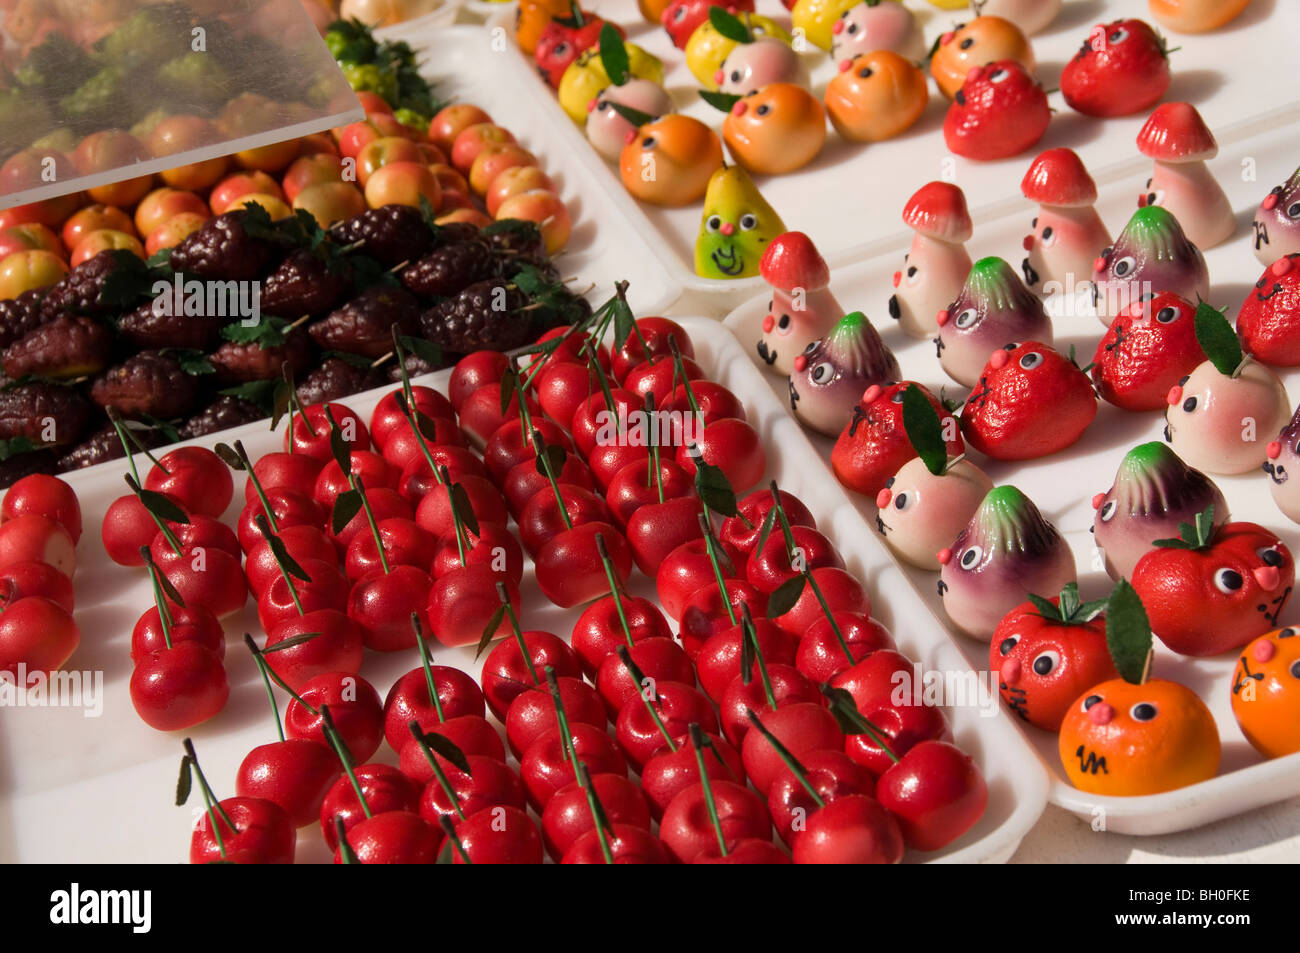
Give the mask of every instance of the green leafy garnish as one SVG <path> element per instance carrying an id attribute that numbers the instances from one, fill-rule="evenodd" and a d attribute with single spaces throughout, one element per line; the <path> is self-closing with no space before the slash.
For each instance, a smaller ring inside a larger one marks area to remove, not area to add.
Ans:
<path id="1" fill-rule="evenodd" d="M 1139 595 L 1127 580 L 1121 579 L 1116 585 L 1107 602 L 1106 617 L 1107 644 L 1117 672 L 1127 681 L 1134 684 L 1145 682 L 1152 652 L 1152 633 L 1148 617 Z"/>
<path id="2" fill-rule="evenodd" d="M 698 94 L 706 103 L 724 113 L 730 113 L 735 104 L 742 99 L 741 95 L 699 89 Z"/>
<path id="3" fill-rule="evenodd" d="M 928 470 L 935 475 L 943 475 L 947 465 L 947 447 L 943 437 L 941 420 L 931 404 L 916 384 L 910 384 L 903 393 L 902 408 L 903 423 L 906 435 Z"/>
<path id="4" fill-rule="evenodd" d="M 629 57 L 623 41 L 617 29 L 611 24 L 607 22 L 602 25 L 599 35 L 599 54 L 607 76 L 615 87 L 625 85 L 629 77 Z"/>
<path id="5" fill-rule="evenodd" d="M 1196 337 L 1205 355 L 1220 373 L 1226 376 L 1234 376 L 1242 364 L 1244 357 L 1237 334 L 1221 311 L 1202 301 L 1197 307 L 1194 317 Z"/>

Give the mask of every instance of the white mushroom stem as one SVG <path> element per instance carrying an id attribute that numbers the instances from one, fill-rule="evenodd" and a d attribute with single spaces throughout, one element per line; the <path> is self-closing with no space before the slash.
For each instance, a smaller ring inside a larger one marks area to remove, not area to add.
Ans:
<path id="1" fill-rule="evenodd" d="M 1075 294 L 1081 284 L 1091 282 L 1093 262 L 1102 249 L 1111 243 L 1110 233 L 1092 205 L 1069 207 L 1043 204 L 1039 206 L 1039 213 L 1028 256 L 1031 267 L 1038 273 L 1039 282 L 1035 290 L 1044 295 L 1061 292 Z M 1041 236 L 1047 226 L 1054 230 L 1052 247 L 1044 247 Z"/>
<path id="2" fill-rule="evenodd" d="M 1161 204 L 1177 218 L 1189 240 L 1203 250 L 1216 246 L 1230 237 L 1235 230 L 1235 215 L 1227 196 L 1204 162 L 1200 160 L 1173 162 L 1156 159 L 1148 193 L 1163 193 Z"/>
<path id="3" fill-rule="evenodd" d="M 897 290 L 900 324 L 905 333 L 916 338 L 931 338 L 936 333 L 936 313 L 950 305 L 961 289 L 972 265 L 972 261 L 963 243 L 953 243 L 917 232 L 913 239 Z M 916 267 L 921 280 L 915 285 L 909 285 L 907 275 L 908 267 Z"/>

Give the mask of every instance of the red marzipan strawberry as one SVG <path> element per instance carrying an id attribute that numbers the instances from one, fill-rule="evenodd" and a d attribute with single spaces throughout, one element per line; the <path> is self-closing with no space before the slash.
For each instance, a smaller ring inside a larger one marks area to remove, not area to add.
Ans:
<path id="1" fill-rule="evenodd" d="M 1091 376 L 1099 396 L 1108 402 L 1128 411 L 1165 410 L 1169 390 L 1201 363 L 1205 356 L 1196 337 L 1194 320 L 1195 306 L 1173 292 L 1163 292 L 1148 302 L 1136 302 L 1124 313 L 1115 318 L 1094 354 Z"/>
<path id="2" fill-rule="evenodd" d="M 543 29 L 534 52 L 534 58 L 537 69 L 552 87 L 557 88 L 566 69 L 578 56 L 598 43 L 601 30 L 606 21 L 595 14 L 580 9 L 577 4 L 572 3 L 569 17 L 555 18 Z M 621 37 L 625 35 L 623 28 L 613 24 Z"/>
<path id="3" fill-rule="evenodd" d="M 905 381 L 880 387 L 875 385 L 868 388 L 859 404 L 855 406 L 849 421 L 832 450 L 831 463 L 836 477 L 846 487 L 874 497 L 903 465 L 918 455 L 908 438 L 902 423 L 902 394 L 912 382 Z M 948 455 L 953 458 L 964 453 L 964 441 L 951 413 L 923 386 L 917 385 L 939 415 L 946 434 L 951 433 L 952 439 L 947 442 Z"/>
<path id="4" fill-rule="evenodd" d="M 1141 19 L 1128 19 L 1095 26 L 1076 54 L 1065 66 L 1060 79 L 1061 90 L 1068 104 L 1078 112 L 1097 117 L 1111 117 L 1132 115 L 1147 110 L 1161 99 L 1170 84 L 1170 72 L 1165 39 Z"/>
<path id="5" fill-rule="evenodd" d="M 1300 366 L 1300 253 L 1292 253 L 1276 261 L 1266 269 L 1242 304 L 1237 320 L 1237 331 L 1245 350 L 1264 363 L 1277 366 Z"/>
<path id="6" fill-rule="evenodd" d="M 1046 95 L 1041 86 L 1017 61 L 1007 59 L 970 69 L 946 115 L 943 129 L 946 145 L 952 153 L 975 160 L 993 160 L 1014 156 L 1030 148 L 1041 139 L 1047 128 L 1051 115 Z"/>
<path id="7" fill-rule="evenodd" d="M 994 352 L 961 412 L 962 431 L 970 445 L 988 456 L 1000 460 L 1023 460 L 1045 456 L 1072 445 L 1088 427 L 1097 412 L 1097 400 L 1089 378 L 1072 361 L 1044 343 L 1032 341 Z"/>
<path id="8" fill-rule="evenodd" d="M 1180 539 L 1159 540 L 1156 547 L 1141 559 L 1133 571 L 1132 584 L 1145 606 L 1154 634 L 1173 651 L 1192 656 L 1210 656 L 1230 651 L 1275 628 L 1295 582 L 1295 562 L 1289 550 L 1273 532 L 1255 523 L 1235 522 L 1213 529 L 1213 505 L 1196 517 L 1195 524 L 1180 523 Z"/>

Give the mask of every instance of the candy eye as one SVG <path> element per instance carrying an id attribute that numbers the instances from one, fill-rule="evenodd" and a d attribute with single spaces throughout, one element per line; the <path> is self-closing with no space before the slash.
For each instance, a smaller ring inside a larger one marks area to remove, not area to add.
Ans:
<path id="1" fill-rule="evenodd" d="M 792 324 L 790 316 L 787 314 L 782 314 L 777 323 L 777 330 L 782 333 L 789 333 Z"/>
<path id="2" fill-rule="evenodd" d="M 995 84 L 1003 82 L 1010 76 L 1009 71 L 1001 68 L 999 68 L 992 71 L 989 75 L 989 81 Z"/>
<path id="3" fill-rule="evenodd" d="M 1043 229 L 1040 238 L 1041 243 L 1044 248 L 1048 248 L 1053 247 L 1056 241 L 1056 235 L 1052 227 L 1048 226 Z"/>
<path id="4" fill-rule="evenodd" d="M 896 496 L 894 502 L 895 508 L 901 512 L 907 509 L 914 503 L 914 497 L 904 491 Z"/>
<path id="5" fill-rule="evenodd" d="M 1098 694 L 1093 694 L 1086 697 L 1085 698 L 1082 703 L 1082 710 L 1085 711 L 1089 710 L 1092 706 L 1102 701 L 1102 696 Z"/>
<path id="6" fill-rule="evenodd" d="M 1214 585 L 1218 590 L 1226 595 L 1230 595 L 1240 590 L 1244 583 L 1242 576 L 1238 571 L 1225 567 L 1217 570 L 1213 576 Z"/>
<path id="7" fill-rule="evenodd" d="M 829 382 L 834 373 L 834 369 L 830 362 L 823 362 L 816 365 L 813 369 L 810 376 L 811 382 L 819 384 Z"/>
<path id="8" fill-rule="evenodd" d="M 653 149 L 657 143 L 655 136 L 646 136 L 641 143 L 641 148 L 645 150 Z"/>
<path id="9" fill-rule="evenodd" d="M 960 567 L 967 570 L 972 569 L 980 563 L 983 557 L 983 551 L 981 547 L 977 545 L 972 545 L 963 552 L 960 558 Z"/>
<path id="10" fill-rule="evenodd" d="M 1008 655 L 1020 640 L 1020 635 L 1012 635 L 1002 640 L 999 646 L 999 651 L 1002 656 Z"/>
<path id="11" fill-rule="evenodd" d="M 686 6 L 682 6 L 673 12 L 673 21 L 679 23 L 686 17 Z"/>
<path id="12" fill-rule="evenodd" d="M 1116 45 L 1121 43 L 1128 39 L 1129 34 L 1126 28 L 1121 27 L 1111 32 L 1108 36 L 1108 42 L 1112 45 Z"/>
<path id="13" fill-rule="evenodd" d="M 1044 359 L 1040 352 L 1028 352 L 1022 356 L 1019 362 L 1019 366 L 1026 370 L 1031 370 L 1041 365 Z"/>
<path id="14" fill-rule="evenodd" d="M 705 226 L 706 230 L 711 233 L 716 233 L 720 230 L 721 224 L 720 216 L 716 215 L 712 215 L 707 220 Z"/>
<path id="15" fill-rule="evenodd" d="M 739 222 L 739 226 L 742 231 L 747 231 L 754 230 L 759 225 L 755 215 L 747 213 L 740 218 Z"/>
<path id="16" fill-rule="evenodd" d="M 771 106 L 765 103 L 757 107 L 755 111 L 758 116 L 765 116 L 771 112 Z"/>
<path id="17" fill-rule="evenodd" d="M 1116 277 L 1124 277 L 1136 270 L 1136 259 L 1132 256 L 1125 256 L 1114 263 L 1112 270 Z"/>
<path id="18" fill-rule="evenodd" d="M 1169 324 L 1177 320 L 1180 315 L 1179 310 L 1172 306 L 1167 306 L 1159 310 L 1156 315 L 1156 322 L 1163 324 Z"/>
<path id="19" fill-rule="evenodd" d="M 1298 659 L 1290 666 L 1290 674 L 1295 678 L 1300 679 L 1300 659 Z"/>
<path id="20" fill-rule="evenodd" d="M 1266 566 L 1275 567 L 1281 567 L 1284 562 L 1284 558 L 1280 552 L 1275 548 L 1271 547 L 1268 547 L 1257 550 L 1257 555 Z"/>
<path id="21" fill-rule="evenodd" d="M 1060 654 L 1054 650 L 1048 650 L 1035 658 L 1032 664 L 1033 671 L 1040 676 L 1045 676 L 1051 673 L 1060 663 Z"/>
<path id="22" fill-rule="evenodd" d="M 566 55 L 569 48 L 568 43 L 563 41 L 556 44 L 552 49 L 552 55 L 557 58 L 561 58 Z"/>
<path id="23" fill-rule="evenodd" d="M 1192 396 L 1185 399 L 1182 404 L 1182 408 L 1184 412 L 1189 413 L 1193 412 L 1196 408 L 1198 402 L 1196 397 Z"/>
<path id="24" fill-rule="evenodd" d="M 919 271 L 916 266 L 909 266 L 906 275 L 907 281 L 909 285 L 916 285 L 920 280 Z"/>
<path id="25" fill-rule="evenodd" d="M 742 77 L 742 74 L 740 70 L 733 70 L 730 75 L 730 78 L 733 83 L 737 83 L 741 81 Z"/>
<path id="26" fill-rule="evenodd" d="M 971 48 L 974 44 L 974 38 L 970 37 L 965 37 L 959 44 L 959 48 L 963 50 Z"/>
<path id="27" fill-rule="evenodd" d="M 955 326 L 961 329 L 966 329 L 974 325 L 978 319 L 978 314 L 975 308 L 966 308 L 956 316 Z"/>
<path id="28" fill-rule="evenodd" d="M 1103 505 L 1100 511 L 1100 517 L 1103 522 L 1109 522 L 1114 516 L 1117 510 L 1117 501 L 1111 499 Z"/>
<path id="29" fill-rule="evenodd" d="M 892 395 L 891 402 L 897 404 L 901 404 L 903 401 L 903 391 L 898 391 Z"/>
<path id="30" fill-rule="evenodd" d="M 1148 722 L 1153 720 L 1158 714 L 1158 709 L 1154 704 L 1144 702 L 1133 705 L 1130 711 L 1130 715 L 1135 721 L 1142 722 Z"/>
<path id="31" fill-rule="evenodd" d="M 851 23 L 847 28 L 847 32 L 851 35 L 855 34 L 858 30 L 858 25 L 855 23 Z"/>
<path id="32" fill-rule="evenodd" d="M 874 70 L 871 67 L 867 66 L 862 68 L 858 71 L 858 76 L 861 78 L 868 78 L 873 75 Z"/>
<path id="33" fill-rule="evenodd" d="M 1300 218 L 1300 201 L 1297 201 L 1288 206 L 1286 210 L 1286 214 L 1289 218 L 1294 219 Z"/>

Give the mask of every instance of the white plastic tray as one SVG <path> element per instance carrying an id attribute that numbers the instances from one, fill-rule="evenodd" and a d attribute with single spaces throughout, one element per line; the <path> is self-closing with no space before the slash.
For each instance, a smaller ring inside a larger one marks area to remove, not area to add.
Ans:
<path id="1" fill-rule="evenodd" d="M 665 270 L 638 232 L 620 224 L 623 215 L 610 195 L 590 185 L 590 174 L 576 153 L 554 134 L 555 122 L 518 95 L 516 85 L 506 79 L 501 70 L 504 55 L 493 51 L 491 34 L 480 26 L 445 26 L 438 22 L 441 10 L 426 17 L 378 32 L 381 37 L 407 40 L 420 58 L 423 76 L 435 85 L 435 94 L 443 99 L 469 102 L 481 107 L 539 158 L 541 166 L 559 189 L 574 224 L 571 238 L 556 260 L 564 276 L 577 278 L 573 286 L 580 289 L 595 280 L 592 300 L 603 300 L 612 294 L 614 281 L 629 280 L 628 299 L 638 313 L 648 314 L 662 312 L 677 296 Z"/>
<path id="2" fill-rule="evenodd" d="M 762 192 L 790 229 L 808 232 L 833 268 L 904 247 L 911 236 L 900 221 L 904 199 L 928 180 L 947 179 L 963 187 L 977 225 L 1006 213 L 1017 199 L 1023 170 L 1034 154 L 985 164 L 951 156 L 940 132 L 948 103 L 931 83 L 931 103 L 919 122 L 901 137 L 877 144 L 848 143 L 831 130 L 821 156 L 805 168 L 783 176 L 755 178 Z M 1173 78 L 1166 99 L 1193 101 L 1224 146 L 1260 127 L 1300 115 L 1300 99 L 1282 78 L 1291 74 L 1290 49 L 1276 38 L 1300 34 L 1300 3 L 1257 0 L 1224 30 L 1205 35 L 1169 37 L 1170 46 L 1183 46 L 1171 59 Z M 644 234 L 682 296 L 674 311 L 689 314 L 733 307 L 764 288 L 759 277 L 720 281 L 699 277 L 693 269 L 693 246 L 700 222 L 700 205 L 668 210 L 637 202 L 623 189 L 615 167 L 605 162 L 561 110 L 553 92 L 513 42 L 513 10 L 490 17 L 486 29 L 503 28 L 511 39 L 500 76 L 555 124 L 554 135 L 614 198 L 621 228 Z M 1101 121 L 1073 112 L 1058 92 L 1048 98 L 1057 111 L 1038 149 L 1067 145 L 1080 153 L 1101 185 L 1135 173 L 1146 161 L 1132 146 L 1146 115 Z M 590 6 L 627 30 L 627 39 L 659 57 L 665 64 L 665 86 L 681 110 L 720 130 L 723 116 L 696 96 L 699 85 L 663 29 L 642 19 L 633 0 L 603 0 Z M 1076 51 L 1094 24 L 1126 16 L 1149 17 L 1145 4 L 1115 0 L 1067 0 L 1060 16 L 1045 32 L 1031 39 L 1044 88 L 1056 88 L 1063 65 Z M 921 21 L 927 40 L 971 17 L 968 10 L 942 11 L 920 0 L 906 0 Z M 810 46 L 804 57 L 818 96 L 836 69 L 828 54 Z M 789 27 L 789 14 L 777 0 L 757 0 L 757 12 Z"/>
<path id="3" fill-rule="evenodd" d="M 1147 835 L 1188 829 L 1300 794 L 1300 754 L 1265 762 L 1244 739 L 1230 710 L 1230 682 L 1235 656 L 1196 660 L 1177 656 L 1157 643 L 1154 674 L 1184 682 L 1206 700 L 1218 724 L 1224 752 L 1218 778 L 1161 795 L 1130 798 L 1100 797 L 1079 791 L 1068 783 L 1060 766 L 1056 735 L 1019 723 L 1052 774 L 1051 801 L 1090 822 L 1101 807 L 1110 831 Z M 1074 548 L 1084 598 L 1100 598 L 1110 589 L 1110 581 L 1095 558 L 1090 528 L 1093 517 L 1091 495 L 1109 488 L 1123 453 L 1141 442 L 1161 439 L 1163 414 L 1130 414 L 1102 402 L 1096 420 L 1077 446 L 1051 457 L 1018 465 L 989 461 L 972 450 L 973 457 L 997 483 L 1013 483 L 1026 492 Z M 1300 163 L 1300 145 L 1292 129 L 1283 127 L 1224 149 L 1211 166 L 1238 211 L 1238 228 L 1232 240 L 1206 253 L 1214 305 L 1230 307 L 1230 319 L 1263 269 L 1250 249 L 1251 219 L 1260 199 Z M 946 378 L 936 360 L 932 343 L 907 338 L 888 317 L 885 305 L 893 290 L 891 279 L 904 248 L 894 254 L 833 273 L 832 288 L 846 308 L 866 310 L 898 357 L 904 377 L 960 398 L 965 391 Z M 1255 521 L 1276 531 L 1293 552 L 1300 553 L 1300 528 L 1286 520 L 1272 502 L 1266 475 L 1259 472 L 1215 479 L 1229 502 L 1233 519 Z M 1019 214 L 977 227 L 969 247 L 973 257 L 997 254 L 1018 266 L 1034 205 L 1021 200 Z M 1056 316 L 1055 329 L 1058 348 L 1076 345 L 1081 365 L 1090 360 L 1104 329 L 1094 316 Z M 1114 235 L 1124 226 L 1147 173 L 1141 172 L 1134 178 L 1102 187 L 1099 211 Z M 745 344 L 755 340 L 767 301 L 766 294 L 741 306 L 725 320 Z M 904 571 L 922 597 L 946 621 L 935 588 L 936 575 L 906 567 Z M 976 670 L 988 668 L 988 646 L 953 631 L 951 636 Z M 874 536 L 875 501 L 854 494 L 865 532 Z M 1281 375 L 1293 400 L 1300 399 L 1300 370 Z M 834 441 L 816 436 L 813 441 L 826 461 Z M 785 380 L 767 374 L 773 392 L 785 396 Z M 1280 624 L 1300 617 L 1300 604 L 1290 603 Z M 1257 181 L 1243 181 L 1243 168 L 1256 168 Z"/>
<path id="4" fill-rule="evenodd" d="M 182 735 L 155 732 L 138 719 L 128 698 L 130 628 L 151 599 L 145 574 L 110 563 L 98 539 L 103 510 L 122 490 L 123 461 L 115 461 L 69 475 L 81 501 L 86 529 L 78 551 L 77 616 L 84 638 L 68 667 L 105 671 L 104 715 L 95 721 L 72 709 L 13 709 L 0 720 L 0 862 L 181 862 L 187 857 L 190 813 L 171 805 Z M 813 454 L 802 433 L 739 350 L 736 340 L 717 321 L 684 319 L 703 369 L 741 396 L 769 451 L 769 475 L 803 499 L 873 596 L 873 611 L 895 634 L 900 648 L 930 669 L 957 670 L 965 664 L 893 563 L 859 531 L 853 504 L 824 469 L 807 465 Z M 988 718 L 972 707 L 947 711 L 958 743 L 976 758 L 989 784 L 988 810 L 977 826 L 944 851 L 923 858 L 957 862 L 1001 862 L 1009 858 L 1046 805 L 1047 779 L 1033 752 L 1004 711 Z M 239 641 L 242 631 L 258 632 L 252 603 L 226 624 L 231 695 L 227 708 L 214 720 L 191 731 L 202 763 L 219 796 L 232 795 L 235 770 L 248 750 L 275 737 L 268 704 L 253 663 Z M 577 614 L 547 604 L 529 570 L 522 588 L 525 627 L 551 630 L 567 638 Z M 415 652 L 390 654 L 368 653 L 362 674 L 384 695 L 395 679 L 419 663 Z M 264 421 L 194 441 L 209 447 L 221 440 L 242 439 L 252 457 L 280 447 L 282 434 L 271 434 Z M 434 660 L 480 675 L 471 648 L 435 648 Z M 299 860 L 328 860 L 319 831 L 309 826 L 299 836 Z M 365 420 L 387 388 L 346 400 Z M 653 582 L 637 574 L 632 591 L 653 598 Z M 232 521 L 242 501 L 242 482 L 225 520 Z M 449 371 L 420 379 L 444 388 Z M 385 744 L 375 758 L 396 762 Z"/>

